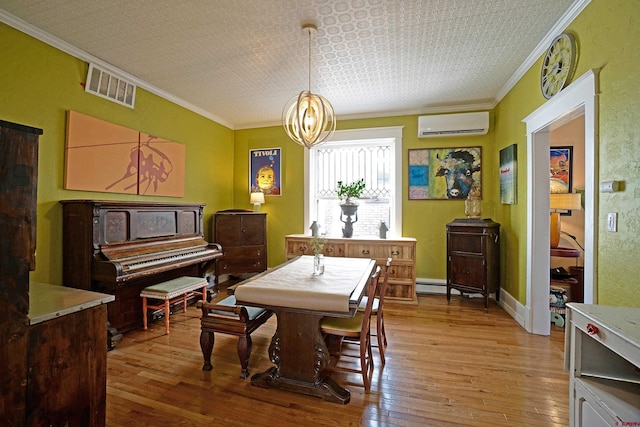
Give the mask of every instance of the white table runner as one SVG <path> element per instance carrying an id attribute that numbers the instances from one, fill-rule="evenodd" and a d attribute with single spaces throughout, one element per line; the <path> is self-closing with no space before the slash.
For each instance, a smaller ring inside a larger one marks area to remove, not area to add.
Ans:
<path id="1" fill-rule="evenodd" d="M 292 262 L 274 270 L 245 284 L 239 285 L 235 291 L 236 299 L 245 303 L 249 303 L 322 311 L 348 312 L 350 296 L 367 270 L 371 260 L 359 258 L 325 257 L 325 269 L 323 275 L 313 276 L 313 256 L 302 256 Z"/>

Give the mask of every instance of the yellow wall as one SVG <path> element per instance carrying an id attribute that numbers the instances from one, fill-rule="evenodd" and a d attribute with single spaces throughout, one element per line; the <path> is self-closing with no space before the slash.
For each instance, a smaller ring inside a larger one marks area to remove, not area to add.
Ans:
<path id="1" fill-rule="evenodd" d="M 43 129 L 39 149 L 38 211 L 36 271 L 31 273 L 32 280 L 62 285 L 62 210 L 58 200 L 71 199 L 137 200 L 201 202 L 208 203 L 205 212 L 206 233 L 209 237 L 210 217 L 215 210 L 231 206 L 233 194 L 232 189 L 233 164 L 228 160 L 233 158 L 233 131 L 143 90 L 138 90 L 134 110 L 86 93 L 81 85 L 85 81 L 88 64 L 0 23 L 0 51 L 3 55 L 0 70 L 0 119 Z M 73 110 L 137 130 L 158 135 L 186 145 L 186 177 L 184 198 L 129 196 L 117 194 L 63 190 L 66 110 Z"/>
<path id="2" fill-rule="evenodd" d="M 408 200 L 408 149 L 423 148 L 482 146 L 482 165 L 483 217 L 491 217 L 499 200 L 498 189 L 498 156 L 493 143 L 493 132 L 483 136 L 475 136 L 417 139 L 417 115 L 342 121 L 338 122 L 338 130 L 396 126 L 403 126 L 402 156 L 402 182 L 403 236 L 417 238 L 417 277 L 443 279 L 446 275 L 446 224 L 455 218 L 464 217 L 464 202 L 449 200 Z M 268 251 L 269 265 L 275 265 L 285 260 L 284 245 L 284 236 L 293 233 L 310 233 L 309 224 L 303 224 L 304 196 L 303 192 L 304 166 L 304 149 L 290 141 L 281 126 L 274 127 L 236 131 L 235 198 L 240 208 L 248 208 L 248 149 L 282 147 L 282 197 L 267 197 L 261 211 L 268 212 Z M 339 209 L 337 197 L 335 209 Z"/>
<path id="3" fill-rule="evenodd" d="M 640 306 L 640 284 L 637 278 L 637 261 L 640 257 L 640 190 L 638 180 L 640 157 L 640 135 L 638 128 L 640 105 L 640 57 L 639 53 L 640 35 L 640 2 L 625 0 L 593 0 L 568 28 L 576 37 L 579 49 L 578 63 L 575 77 L 579 77 L 590 69 L 602 68 L 599 77 L 600 88 L 599 101 L 599 171 L 598 182 L 605 180 L 624 180 L 624 191 L 611 194 L 599 194 L 598 235 L 597 295 L 599 304 L 634 306 Z M 496 147 L 501 148 L 513 143 L 518 143 L 519 189 L 526 190 L 526 129 L 521 120 L 545 102 L 539 90 L 540 59 L 496 107 Z M 496 219 L 503 224 L 509 250 L 502 254 L 507 266 L 503 276 L 503 287 L 524 304 L 526 285 L 526 201 L 524 193 L 516 206 L 501 205 Z M 615 233 L 606 232 L 606 212 L 619 212 L 619 231 Z"/>
<path id="4" fill-rule="evenodd" d="M 0 50 L 4 53 L 0 72 L 0 118 L 44 129 L 40 150 L 38 206 L 37 269 L 31 276 L 35 280 L 61 283 L 61 209 L 57 200 L 76 198 L 127 199 L 124 195 L 67 191 L 63 189 L 65 112 L 71 109 L 128 127 L 158 135 L 187 145 L 186 196 L 180 200 L 207 203 L 205 226 L 210 239 L 210 216 L 216 209 L 251 208 L 248 202 L 248 149 L 282 147 L 282 197 L 268 197 L 262 211 L 269 213 L 269 266 L 284 260 L 284 234 L 307 232 L 308 224 L 303 224 L 303 149 L 289 141 L 280 127 L 233 131 L 142 90 L 138 91 L 135 111 L 85 93 L 80 85 L 85 79 L 87 64 L 0 23 Z M 576 35 L 580 52 L 576 77 L 593 68 L 600 68 L 599 181 L 616 179 L 624 182 L 623 191 L 612 194 L 600 194 L 598 222 L 598 299 L 601 304 L 640 306 L 640 295 L 635 266 L 640 256 L 640 190 L 638 183 L 640 145 L 638 127 L 640 106 L 639 3 L 631 0 L 593 0 L 568 28 Z M 418 238 L 418 277 L 443 279 L 445 275 L 445 224 L 454 218 L 463 216 L 463 201 L 407 201 L 407 148 L 481 145 L 483 149 L 483 215 L 502 223 L 502 287 L 525 305 L 526 275 L 526 129 L 521 120 L 545 102 L 539 90 L 540 59 L 492 111 L 492 129 L 487 136 L 428 139 L 417 139 L 417 116 L 339 121 L 338 129 L 404 126 L 403 151 L 403 235 Z M 518 145 L 518 205 L 499 204 L 498 150 L 514 143 Z M 606 212 L 619 212 L 619 233 L 605 232 Z M 169 198 L 145 197 L 145 200 L 173 200 Z"/>

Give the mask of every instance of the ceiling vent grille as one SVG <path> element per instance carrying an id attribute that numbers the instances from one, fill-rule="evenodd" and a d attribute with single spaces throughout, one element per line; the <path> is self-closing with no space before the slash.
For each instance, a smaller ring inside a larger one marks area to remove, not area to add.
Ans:
<path id="1" fill-rule="evenodd" d="M 94 64 L 89 64 L 87 78 L 87 82 L 85 86 L 85 91 L 134 109 L 136 87 L 133 83 L 121 77 Z"/>

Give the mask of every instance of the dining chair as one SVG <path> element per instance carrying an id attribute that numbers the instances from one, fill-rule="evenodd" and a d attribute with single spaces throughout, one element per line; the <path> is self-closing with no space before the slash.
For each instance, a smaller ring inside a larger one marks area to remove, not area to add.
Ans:
<path id="1" fill-rule="evenodd" d="M 365 391 L 369 392 L 374 367 L 373 362 L 370 330 L 371 314 L 374 298 L 369 298 L 364 312 L 357 312 L 353 318 L 324 317 L 320 323 L 320 328 L 330 350 L 331 362 L 325 369 L 329 371 L 356 373 L 362 374 Z M 381 268 L 377 266 L 369 281 L 367 291 L 368 295 L 375 295 L 379 284 Z M 342 365 L 340 359 L 341 357 L 350 358 L 359 358 L 360 370 Z M 348 347 L 353 344 L 359 346 L 358 354 L 350 353 L 344 346 Z"/>
<path id="2" fill-rule="evenodd" d="M 387 341 L 384 323 L 384 317 L 383 308 L 390 268 L 393 258 L 389 257 L 386 262 L 382 283 L 379 287 L 379 297 L 374 298 L 371 315 L 376 317 L 376 333 L 371 335 L 372 338 L 376 337 L 377 345 L 371 345 L 374 347 L 378 347 L 382 366 L 385 366 L 385 352 L 387 345 Z M 368 296 L 364 296 L 361 300 L 358 309 L 359 312 L 364 312 L 368 301 Z"/>

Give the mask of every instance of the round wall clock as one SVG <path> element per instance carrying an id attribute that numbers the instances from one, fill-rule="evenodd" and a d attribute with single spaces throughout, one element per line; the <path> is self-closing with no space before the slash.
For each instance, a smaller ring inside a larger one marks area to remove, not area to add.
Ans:
<path id="1" fill-rule="evenodd" d="M 547 99 L 549 99 L 562 90 L 569 82 L 574 71 L 577 57 L 577 52 L 574 38 L 570 34 L 564 33 L 554 39 L 547 51 L 542 64 L 540 81 L 540 85 L 543 96 Z"/>

